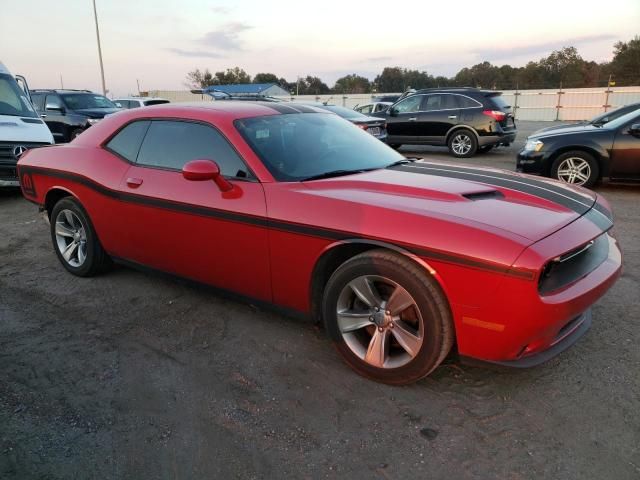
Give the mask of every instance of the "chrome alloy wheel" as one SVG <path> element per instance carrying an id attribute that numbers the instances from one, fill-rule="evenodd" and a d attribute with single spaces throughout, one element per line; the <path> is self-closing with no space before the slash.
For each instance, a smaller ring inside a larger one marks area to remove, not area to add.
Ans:
<path id="1" fill-rule="evenodd" d="M 470 137 L 466 134 L 457 134 L 453 139 L 452 144 L 451 142 L 451 147 L 455 154 L 460 155 L 466 155 L 471 149 L 472 145 L 472 141 Z"/>
<path id="2" fill-rule="evenodd" d="M 356 278 L 348 283 L 341 291 L 337 304 L 337 324 L 343 339 L 352 352 L 362 360 L 375 367 L 382 368 L 396 368 L 405 365 L 418 355 L 424 340 L 424 323 L 415 300 L 403 287 L 386 277 L 374 275 L 365 275 Z"/>
<path id="3" fill-rule="evenodd" d="M 70 210 L 64 209 L 59 212 L 55 220 L 55 235 L 56 243 L 60 253 L 66 262 L 71 266 L 76 268 L 82 266 L 86 259 L 87 255 L 87 241 L 85 228 L 78 216 Z"/>
<path id="4" fill-rule="evenodd" d="M 578 185 L 583 185 L 588 181 L 591 175 L 591 167 L 587 161 L 579 157 L 570 157 L 563 160 L 558 167 L 557 174 L 558 179 L 566 183 Z"/>

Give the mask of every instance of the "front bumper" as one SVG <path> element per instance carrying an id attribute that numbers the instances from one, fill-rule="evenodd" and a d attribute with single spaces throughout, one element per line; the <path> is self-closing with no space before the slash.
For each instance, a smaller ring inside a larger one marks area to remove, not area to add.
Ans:
<path id="1" fill-rule="evenodd" d="M 16 170 L 16 164 L 12 163 L 0 162 L 0 187 L 19 187 L 19 182 Z"/>
<path id="2" fill-rule="evenodd" d="M 538 152 L 522 150 L 518 154 L 516 160 L 516 171 L 524 173 L 539 175 L 546 175 L 545 161 L 546 157 L 544 152 Z"/>
<path id="3" fill-rule="evenodd" d="M 555 357 L 571 347 L 590 329 L 592 322 L 591 308 L 571 321 L 569 325 L 559 332 L 557 339 L 546 349 L 531 355 L 525 356 L 514 360 L 498 361 L 480 360 L 470 357 L 460 356 L 460 360 L 465 364 L 481 366 L 495 366 L 511 368 L 531 368 L 542 364 Z"/>

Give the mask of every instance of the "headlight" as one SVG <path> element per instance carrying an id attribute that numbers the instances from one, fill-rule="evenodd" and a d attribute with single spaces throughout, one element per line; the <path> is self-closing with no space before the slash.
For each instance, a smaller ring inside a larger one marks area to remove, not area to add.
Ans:
<path id="1" fill-rule="evenodd" d="M 542 141 L 538 140 L 527 140 L 524 149 L 526 151 L 538 152 L 539 151 L 543 148 L 544 144 Z"/>
<path id="2" fill-rule="evenodd" d="M 99 122 L 102 119 L 96 118 L 90 118 L 86 120 L 89 125 L 93 125 Z"/>

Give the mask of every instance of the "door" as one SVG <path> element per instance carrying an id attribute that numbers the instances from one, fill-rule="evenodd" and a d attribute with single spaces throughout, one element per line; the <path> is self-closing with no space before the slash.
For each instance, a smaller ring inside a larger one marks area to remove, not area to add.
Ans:
<path id="1" fill-rule="evenodd" d="M 271 301 L 268 238 L 266 227 L 266 204 L 263 190 L 234 149 L 218 130 L 207 124 L 195 122 L 171 120 L 154 120 L 149 123 L 135 161 L 123 178 L 119 189 L 123 200 L 121 210 L 114 215 L 114 221 L 124 222 L 126 226 L 123 242 L 126 259 L 147 266 L 265 301 Z M 196 159 L 212 159 L 219 165 L 221 173 L 235 186 L 232 191 L 223 193 L 213 181 L 191 181 L 184 178 L 180 170 L 188 162 Z"/>
<path id="2" fill-rule="evenodd" d="M 49 128 L 56 142 L 65 141 L 66 137 L 65 107 L 60 96 L 56 94 L 48 94 L 46 97 L 44 110 L 41 114 L 41 116 Z"/>
<path id="3" fill-rule="evenodd" d="M 418 122 L 418 112 L 420 112 L 423 95 L 410 95 L 391 107 L 385 116 L 387 123 L 388 138 L 387 142 L 391 144 L 396 143 L 405 143 L 420 142 L 422 134 L 420 126 Z"/>
<path id="4" fill-rule="evenodd" d="M 451 128 L 459 123 L 460 119 L 460 109 L 457 100 L 458 95 L 446 94 L 431 94 L 425 95 L 417 121 L 420 125 L 424 142 L 432 144 L 445 144 L 447 134 Z"/>
<path id="5" fill-rule="evenodd" d="M 633 121 L 629 122 L 623 127 L 619 128 L 615 135 L 613 148 L 611 152 L 610 176 L 612 179 L 627 180 L 640 180 L 640 132 L 631 133 L 631 125 L 640 124 L 640 117 L 636 117 Z"/>

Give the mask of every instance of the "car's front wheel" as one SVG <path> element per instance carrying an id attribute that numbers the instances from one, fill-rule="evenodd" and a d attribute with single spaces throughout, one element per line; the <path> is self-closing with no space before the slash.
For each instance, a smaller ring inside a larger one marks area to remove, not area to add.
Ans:
<path id="1" fill-rule="evenodd" d="M 323 315 L 328 332 L 339 352 L 348 364 L 361 375 L 387 384 L 404 384 L 416 381 L 432 372 L 442 361 L 452 348 L 454 333 L 448 302 L 436 281 L 414 262 L 398 254 L 385 250 L 372 250 L 356 256 L 345 262 L 335 271 L 326 285 L 323 304 Z"/>
<path id="2" fill-rule="evenodd" d="M 599 177 L 599 167 L 597 162 L 593 156 L 586 152 L 580 151 L 571 151 L 558 156 L 552 164 L 551 173 L 551 177 L 566 183 L 588 187 L 593 186 L 597 181 Z"/>
<path id="3" fill-rule="evenodd" d="M 478 147 L 478 143 L 475 134 L 471 131 L 467 129 L 460 129 L 453 132 L 450 136 L 448 142 L 448 147 L 451 154 L 458 158 L 464 158 L 473 156 L 476 152 Z"/>
<path id="4" fill-rule="evenodd" d="M 95 275 L 110 265 L 110 260 L 100 243 L 88 216 L 81 204 L 74 197 L 65 197 L 56 203 L 51 212 L 50 219 L 52 240 L 55 252 L 63 266 L 72 274 L 85 277 Z"/>

